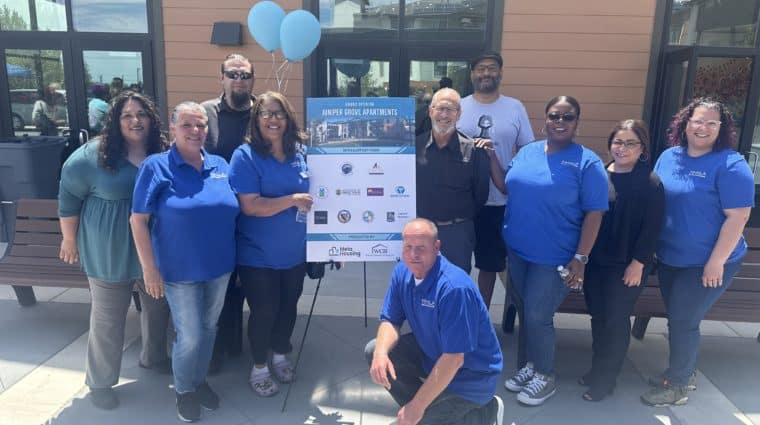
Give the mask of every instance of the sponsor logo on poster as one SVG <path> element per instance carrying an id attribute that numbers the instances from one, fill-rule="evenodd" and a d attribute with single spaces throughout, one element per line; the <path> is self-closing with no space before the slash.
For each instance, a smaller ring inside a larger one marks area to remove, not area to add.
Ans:
<path id="1" fill-rule="evenodd" d="M 317 197 L 320 199 L 324 199 L 328 197 L 329 191 L 326 186 L 319 186 L 318 190 L 317 191 Z"/>
<path id="2" fill-rule="evenodd" d="M 367 196 L 384 196 L 384 188 L 380 187 L 369 187 L 371 188 L 367 188 Z"/>
<path id="3" fill-rule="evenodd" d="M 408 198 L 409 196 L 405 187 L 400 185 L 395 187 L 393 192 L 390 196 L 393 198 Z"/>
<path id="4" fill-rule="evenodd" d="M 389 212 L 386 212 L 386 221 L 390 223 L 395 222 L 395 212 L 391 211 L 387 211 Z"/>
<path id="5" fill-rule="evenodd" d="M 349 211 L 344 209 L 345 210 L 340 210 L 337 215 L 337 218 L 339 222 L 344 223 L 348 223 L 351 219 L 351 214 Z"/>
<path id="6" fill-rule="evenodd" d="M 346 162 L 341 164 L 340 168 L 341 172 L 344 176 L 348 176 L 353 174 L 353 168 L 354 168 L 353 164 L 349 162 Z"/>
<path id="7" fill-rule="evenodd" d="M 362 191 L 358 188 L 343 188 L 341 189 L 336 189 L 336 195 L 339 196 L 360 196 Z"/>
<path id="8" fill-rule="evenodd" d="M 363 221 L 367 223 L 371 223 L 374 219 L 374 214 L 372 211 L 368 210 L 367 210 L 363 212 L 362 217 Z"/>
<path id="9" fill-rule="evenodd" d="M 369 254 L 366 255 L 371 256 L 390 256 L 390 252 L 389 247 L 383 244 L 377 244 L 373 246 L 372 246 Z"/>
<path id="10" fill-rule="evenodd" d="M 338 247 L 332 246 L 328 251 L 328 255 L 332 257 L 361 257 L 361 251 L 352 247 Z"/>
<path id="11" fill-rule="evenodd" d="M 328 224 L 328 211 L 315 211 L 314 214 L 314 224 Z"/>
<path id="12" fill-rule="evenodd" d="M 384 171 L 382 167 L 377 162 L 370 168 L 369 173 L 371 175 L 383 175 L 384 173 Z"/>

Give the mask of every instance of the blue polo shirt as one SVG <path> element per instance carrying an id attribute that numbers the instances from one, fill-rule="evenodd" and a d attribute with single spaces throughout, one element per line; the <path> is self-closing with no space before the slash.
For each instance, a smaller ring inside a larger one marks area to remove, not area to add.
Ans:
<path id="1" fill-rule="evenodd" d="M 446 390 L 463 398 L 484 406 L 494 395 L 502 367 L 502 353 L 487 309 L 478 290 L 465 272 L 452 264 L 443 256 L 439 255 L 434 265 L 421 283 L 416 287 L 413 274 L 403 262 L 399 262 L 393 271 L 379 319 L 399 327 L 407 320 L 414 336 L 423 353 L 422 366 L 428 375 L 443 353 L 464 353 L 464 364 L 457 372 Z"/>
<path id="2" fill-rule="evenodd" d="M 576 252 L 585 213 L 589 211 L 606 211 L 608 207 L 608 180 L 606 171 L 599 157 L 592 151 L 576 143 L 549 155 L 545 152 L 546 144 L 546 140 L 525 145 L 513 159 L 507 172 L 506 181 L 509 198 L 504 218 L 503 235 L 507 246 L 524 260 L 538 264 L 555 265 L 565 265 Z"/>
<path id="3" fill-rule="evenodd" d="M 241 214 L 238 219 L 237 228 L 237 263 L 246 266 L 277 269 L 288 269 L 305 262 L 306 223 L 296 221 L 297 207 L 292 207 L 268 217 L 258 217 Z M 299 193 L 309 193 L 308 170 L 303 156 L 299 152 L 282 163 L 270 155 L 264 157 L 254 151 L 248 143 L 238 147 L 233 154 L 230 169 L 230 184 L 236 194 L 259 194 L 263 197 L 274 198 Z"/>
<path id="4" fill-rule="evenodd" d="M 233 271 L 235 264 L 235 221 L 239 211 L 237 199 L 229 186 L 228 166 L 223 158 L 203 151 L 204 157 L 203 167 L 200 172 L 184 160 L 173 145 L 168 151 L 150 156 L 143 163 L 137 175 L 133 196 L 132 211 L 151 215 L 151 240 L 158 268 L 164 280 L 170 282 L 202 281 L 212 279 Z"/>
<path id="5" fill-rule="evenodd" d="M 679 146 L 668 149 L 659 157 L 654 170 L 659 176 L 665 191 L 665 220 L 658 245 L 657 256 L 662 263 L 677 267 L 690 267 L 703 266 L 708 260 L 717 241 L 720 230 L 726 218 L 723 210 L 728 209 L 754 206 L 754 180 L 751 170 L 743 157 L 731 148 L 716 152 L 711 152 L 698 157 L 690 157 L 684 148 Z M 747 246 L 742 235 L 727 261 L 729 263 L 740 261 L 747 251 Z"/>

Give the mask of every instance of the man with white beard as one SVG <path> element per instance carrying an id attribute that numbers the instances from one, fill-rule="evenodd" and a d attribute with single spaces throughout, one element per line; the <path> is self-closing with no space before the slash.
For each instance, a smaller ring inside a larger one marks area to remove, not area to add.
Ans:
<path id="1" fill-rule="evenodd" d="M 475 233 L 473 220 L 488 198 L 490 173 L 489 159 L 485 150 L 475 147 L 474 141 L 456 129 L 456 124 L 461 114 L 460 103 L 461 97 L 454 89 L 444 88 L 435 93 L 429 108 L 429 114 L 432 124 L 432 130 L 418 135 L 416 141 L 416 180 L 417 216 L 433 221 L 438 227 L 443 253 L 451 262 L 469 274 L 471 270 L 471 262 L 475 241 Z"/>
<path id="2" fill-rule="evenodd" d="M 229 163 L 234 150 L 243 143 L 250 123 L 251 108 L 255 99 L 252 93 L 254 82 L 254 69 L 249 59 L 239 54 L 233 53 L 225 58 L 221 66 L 221 83 L 223 91 L 220 97 L 201 103 L 208 115 L 208 130 L 204 148 L 210 153 L 221 156 Z M 233 271 L 228 285 L 223 308 L 218 321 L 218 329 L 213 356 L 209 369 L 209 374 L 217 374 L 226 355 L 232 357 L 239 355 L 242 349 L 242 322 L 243 296 L 237 280 L 237 274 Z"/>

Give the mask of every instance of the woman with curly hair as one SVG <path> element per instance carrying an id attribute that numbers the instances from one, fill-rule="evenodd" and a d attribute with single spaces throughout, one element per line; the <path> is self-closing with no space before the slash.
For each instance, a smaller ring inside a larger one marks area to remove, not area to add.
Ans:
<path id="1" fill-rule="evenodd" d="M 115 98 L 101 137 L 78 148 L 63 165 L 59 193 L 59 215 L 63 238 L 60 250 L 60 259 L 71 264 L 80 261 L 88 278 L 91 296 L 90 326 L 86 364 L 86 384 L 90 387 L 92 404 L 103 409 L 112 409 L 118 406 L 118 398 L 112 388 L 118 381 L 123 348 L 125 323 L 133 288 L 138 290 L 141 302 L 142 351 L 140 357 L 140 366 L 169 372 L 170 366 L 166 350 L 166 334 L 169 310 L 165 300 L 157 300 L 147 295 L 129 224 L 132 195 L 138 168 L 148 155 L 164 151 L 167 144 L 162 134 L 160 117 L 153 102 L 142 94 L 126 91 Z"/>
<path id="2" fill-rule="evenodd" d="M 669 140 L 672 146 L 659 157 L 655 169 L 665 189 L 665 217 L 657 251 L 659 285 L 668 316 L 669 359 L 668 367 L 660 378 L 650 379 L 651 390 L 640 397 L 645 404 L 656 406 L 681 405 L 688 401 L 687 390 L 696 389 L 695 374 L 700 335 L 699 328 L 702 319 L 731 283 L 748 249 L 742 234 L 754 202 L 754 180 L 750 168 L 742 156 L 733 149 L 736 141 L 735 125 L 730 112 L 721 101 L 708 98 L 696 98 L 676 114 L 670 126 Z"/>
<path id="3" fill-rule="evenodd" d="M 304 157 L 297 149 L 306 137 L 298 126 L 292 107 L 282 93 L 266 92 L 259 96 L 253 106 L 249 141 L 236 149 L 231 160 L 230 183 L 238 197 L 243 214 L 239 218 L 237 232 L 238 271 L 244 293 L 251 311 L 248 326 L 248 335 L 254 362 L 249 381 L 254 392 L 261 396 L 271 396 L 278 392 L 279 388 L 272 375 L 281 383 L 293 382 L 294 372 L 286 356 L 292 349 L 290 339 L 296 320 L 298 300 L 302 293 L 305 269 L 306 212 L 311 208 L 312 198 L 309 194 L 309 176 Z M 268 358 L 271 349 L 273 358 Z"/>

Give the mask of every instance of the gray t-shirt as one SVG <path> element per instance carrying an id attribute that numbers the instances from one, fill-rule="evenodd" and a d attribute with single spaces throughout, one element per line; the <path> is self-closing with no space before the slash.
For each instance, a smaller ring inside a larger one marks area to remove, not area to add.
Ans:
<path id="1" fill-rule="evenodd" d="M 503 169 L 506 170 L 517 148 L 528 144 L 534 141 L 534 136 L 528 116 L 524 106 L 519 100 L 502 95 L 495 102 L 488 104 L 479 103 L 470 95 L 461 100 L 461 106 L 462 114 L 457 124 L 457 128 L 466 135 L 472 138 L 480 137 L 484 127 L 489 127 L 486 131 L 493 142 L 496 155 Z M 489 197 L 486 205 L 493 206 L 506 205 L 506 196 L 499 191 L 489 178 Z"/>

